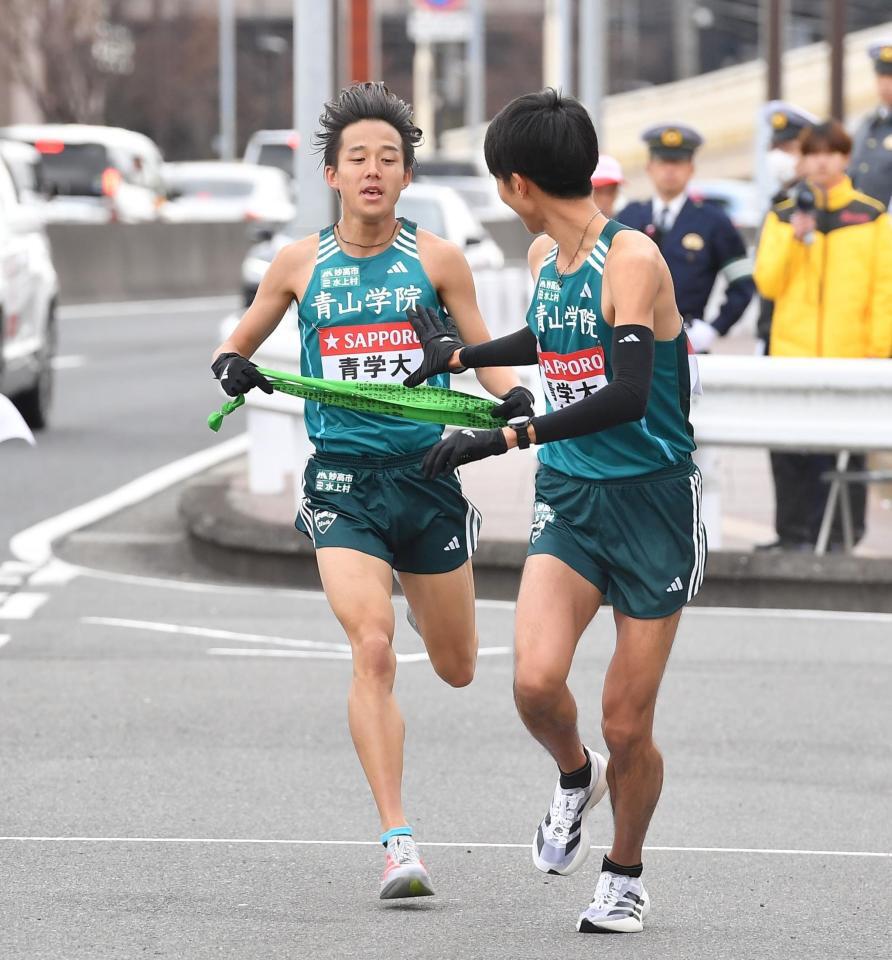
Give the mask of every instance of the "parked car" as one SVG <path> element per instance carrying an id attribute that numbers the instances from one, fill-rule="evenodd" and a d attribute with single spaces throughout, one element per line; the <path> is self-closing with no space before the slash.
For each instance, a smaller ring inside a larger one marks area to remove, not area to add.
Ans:
<path id="1" fill-rule="evenodd" d="M 397 215 L 416 222 L 418 226 L 455 243 L 462 251 L 472 269 L 501 269 L 505 261 L 503 253 L 458 193 L 450 188 L 424 183 L 411 183 L 403 192 L 396 209 Z M 293 222 L 277 233 L 268 232 L 247 254 L 242 266 L 242 287 L 245 307 L 252 303 L 261 279 L 273 258 L 282 248 L 297 237 L 297 224 Z"/>
<path id="2" fill-rule="evenodd" d="M 18 194 L 19 201 L 27 206 L 34 207 L 43 215 L 48 198 L 41 174 L 41 155 L 33 146 L 19 141 L 0 139 L 0 156 L 5 161 L 11 175 Z"/>
<path id="3" fill-rule="evenodd" d="M 282 225 L 293 219 L 296 212 L 292 197 L 290 181 L 282 171 L 271 167 L 259 167 L 237 162 L 208 161 L 164 164 L 163 177 L 166 185 L 168 201 L 161 210 L 161 218 L 170 222 L 205 221 L 251 221 Z"/>
<path id="4" fill-rule="evenodd" d="M 247 143 L 243 159 L 245 163 L 257 165 L 275 167 L 287 174 L 293 180 L 295 154 L 300 142 L 298 132 L 290 129 L 279 130 L 259 130 L 252 134 Z"/>
<path id="5" fill-rule="evenodd" d="M 56 326 L 55 311 L 58 294 L 58 279 L 52 262 L 50 249 L 39 213 L 34 208 L 21 203 L 6 161 L 0 156 L 0 392 L 14 400 L 30 427 L 37 429 L 46 426 L 53 392 L 53 375 L 52 362 L 56 347 Z"/>
<path id="6" fill-rule="evenodd" d="M 516 215 L 500 198 L 496 181 L 493 177 L 476 175 L 442 175 L 430 176 L 419 173 L 416 177 L 416 181 L 425 184 L 448 187 L 459 193 L 478 219 L 483 223 L 516 219 Z"/>
<path id="7" fill-rule="evenodd" d="M 120 128 L 74 124 L 28 125 L 20 124 L 0 128 L 0 137 L 31 144 L 41 156 L 41 178 L 50 196 L 46 209 L 47 220 L 57 222 L 105 223 L 110 221 L 139 222 L 155 220 L 165 195 L 161 176 L 162 156 L 157 146 L 147 136 Z"/>

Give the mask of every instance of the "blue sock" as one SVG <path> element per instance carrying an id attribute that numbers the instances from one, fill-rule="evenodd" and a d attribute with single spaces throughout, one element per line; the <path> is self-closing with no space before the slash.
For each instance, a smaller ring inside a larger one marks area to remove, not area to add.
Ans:
<path id="1" fill-rule="evenodd" d="M 411 827 L 407 825 L 391 829 L 381 835 L 380 842 L 386 847 L 389 840 L 394 837 L 399 836 L 412 836 L 413 832 Z"/>

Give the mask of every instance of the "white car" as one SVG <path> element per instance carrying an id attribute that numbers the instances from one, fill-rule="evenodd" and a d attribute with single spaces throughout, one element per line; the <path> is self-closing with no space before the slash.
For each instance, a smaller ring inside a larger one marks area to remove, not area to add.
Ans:
<path id="1" fill-rule="evenodd" d="M 46 206 L 46 220 L 53 222 L 103 223 L 112 221 L 143 222 L 157 219 L 158 209 L 165 199 L 161 176 L 162 156 L 154 142 L 140 133 L 119 128 L 76 124 L 17 124 L 0 129 L 0 137 L 31 144 L 41 155 L 41 181 L 51 197 Z"/>
<path id="2" fill-rule="evenodd" d="M 21 203 L 34 208 L 43 216 L 46 208 L 47 198 L 41 179 L 41 155 L 34 147 L 20 141 L 0 139 L 0 157 L 5 161 L 11 175 Z"/>
<path id="3" fill-rule="evenodd" d="M 52 362 L 56 346 L 55 310 L 58 293 L 58 279 L 53 265 L 49 246 L 39 213 L 19 201 L 13 180 L 5 161 L 0 157 L 0 392 L 12 398 L 30 426 L 36 429 L 46 426 L 52 394 L 53 380 Z"/>
<path id="4" fill-rule="evenodd" d="M 463 198 L 474 214 L 481 222 L 506 221 L 515 219 L 516 215 L 500 198 L 495 177 L 477 175 L 469 176 L 461 175 L 431 176 L 419 174 L 417 181 L 420 185 L 433 185 L 449 187 L 457 191 Z"/>
<path id="5" fill-rule="evenodd" d="M 242 221 L 275 224 L 284 224 L 293 219 L 296 212 L 292 197 L 290 181 L 282 171 L 271 167 L 260 167 L 238 162 L 207 161 L 164 164 L 163 175 L 167 188 L 168 201 L 161 210 L 161 218 L 169 222 L 216 221 Z"/>
<path id="6" fill-rule="evenodd" d="M 397 215 L 415 222 L 421 227 L 456 244 L 463 252 L 472 270 L 501 269 L 505 262 L 504 254 L 459 194 L 453 189 L 428 183 L 411 183 L 403 192 L 396 209 Z M 277 233 L 268 232 L 247 254 L 242 266 L 242 287 L 245 307 L 252 303 L 261 279 L 273 258 L 284 246 L 297 238 L 296 223 L 291 223 Z"/>
<path id="7" fill-rule="evenodd" d="M 296 131 L 291 129 L 279 129 L 277 130 L 259 130 L 252 134 L 247 143 L 243 159 L 244 163 L 277 168 L 293 180 L 295 156 L 300 140 Z"/>

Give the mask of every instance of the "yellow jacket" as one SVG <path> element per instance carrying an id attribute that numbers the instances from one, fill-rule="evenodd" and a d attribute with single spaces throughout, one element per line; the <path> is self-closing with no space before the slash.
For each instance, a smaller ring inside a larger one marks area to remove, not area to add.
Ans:
<path id="1" fill-rule="evenodd" d="M 817 228 L 811 246 L 795 238 L 790 220 L 796 208 L 793 199 L 776 205 L 766 218 L 759 244 L 753 277 L 762 296 L 775 302 L 768 353 L 775 356 L 862 358 L 868 357 L 885 358 L 892 356 L 892 221 L 881 203 L 854 189 L 848 177 L 825 194 L 815 189 Z"/>

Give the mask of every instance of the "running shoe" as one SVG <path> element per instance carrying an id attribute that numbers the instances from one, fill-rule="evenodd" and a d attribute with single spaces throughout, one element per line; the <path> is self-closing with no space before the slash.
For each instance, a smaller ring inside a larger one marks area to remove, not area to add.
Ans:
<path id="1" fill-rule="evenodd" d="M 416 843 L 411 836 L 400 835 L 389 838 L 386 847 L 386 862 L 381 882 L 380 899 L 394 899 L 427 896 L 432 896 L 434 893 L 429 875 L 420 857 Z"/>
<path id="2" fill-rule="evenodd" d="M 592 901 L 588 908 L 581 914 L 577 923 L 577 931 L 585 933 L 612 932 L 642 932 L 643 922 L 650 910 L 650 901 L 641 879 L 603 871 L 599 877 Z"/>
<path id="3" fill-rule="evenodd" d="M 607 790 L 607 760 L 597 752 L 589 751 L 592 767 L 591 783 L 585 788 L 562 789 L 559 780 L 555 789 L 550 809 L 538 827 L 532 843 L 533 862 L 538 869 L 549 874 L 570 875 L 581 867 L 590 852 L 590 842 L 586 819 L 591 810 L 602 798 Z"/>

